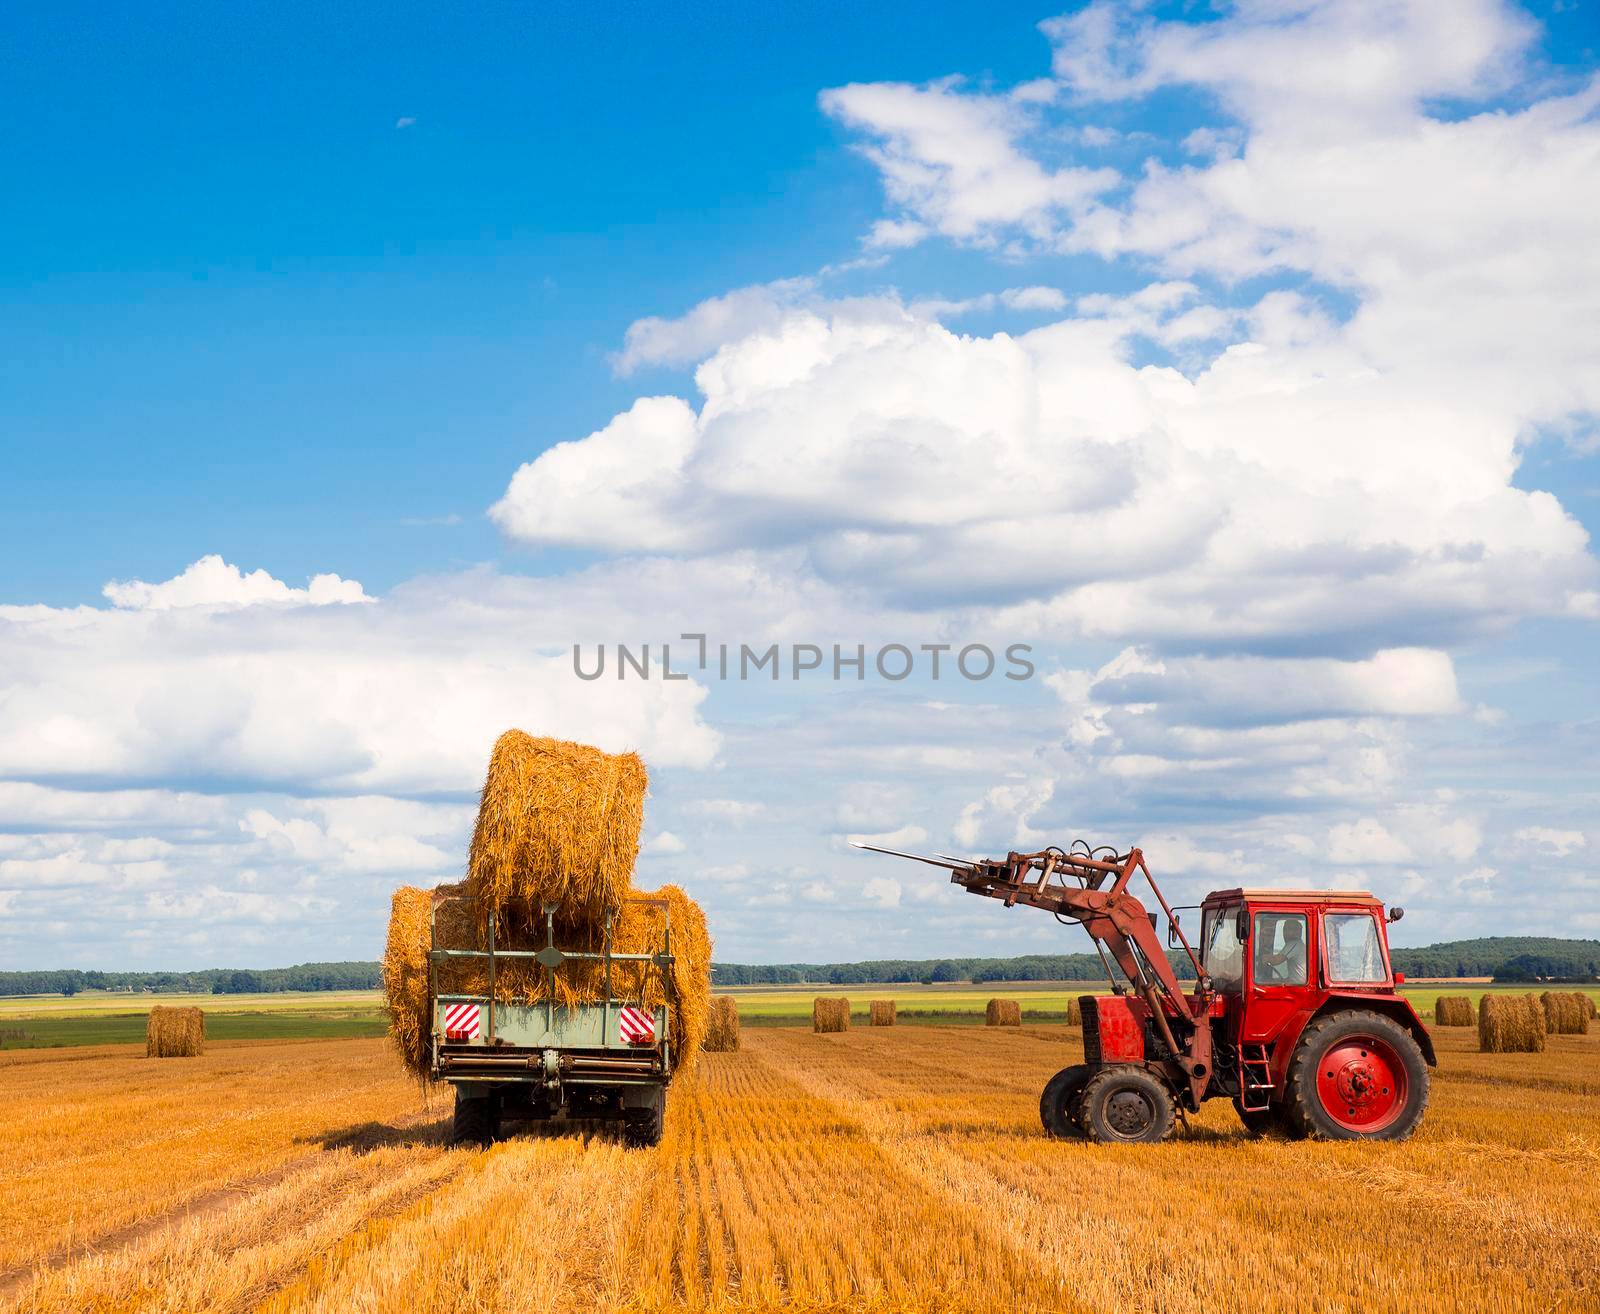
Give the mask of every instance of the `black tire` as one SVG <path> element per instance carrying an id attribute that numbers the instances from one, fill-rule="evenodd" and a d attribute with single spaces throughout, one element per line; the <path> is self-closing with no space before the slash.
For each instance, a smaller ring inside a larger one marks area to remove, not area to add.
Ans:
<path id="1" fill-rule="evenodd" d="M 1090 1140 L 1100 1143 L 1158 1143 L 1172 1131 L 1175 1113 L 1172 1096 L 1164 1082 L 1142 1068 L 1121 1065 L 1098 1069 L 1084 1086 L 1078 1103 L 1083 1130 Z"/>
<path id="2" fill-rule="evenodd" d="M 1420 1047 L 1409 1030 L 1389 1017 L 1366 1010 L 1344 1010 L 1318 1018 L 1306 1027 L 1290 1061 L 1283 1102 L 1289 1126 L 1305 1137 L 1324 1140 L 1404 1140 L 1413 1134 L 1423 1118 L 1429 1099 L 1429 1071 Z"/>
<path id="3" fill-rule="evenodd" d="M 625 1145 L 631 1148 L 651 1148 L 659 1144 L 662 1138 L 664 1122 L 665 1092 L 661 1091 L 652 1106 L 627 1109 L 624 1116 L 623 1137 Z"/>
<path id="4" fill-rule="evenodd" d="M 500 1111 L 499 1097 L 492 1095 L 467 1098 L 457 1089 L 452 1124 L 451 1142 L 456 1145 L 476 1145 L 487 1148 L 499 1137 Z"/>
<path id="5" fill-rule="evenodd" d="M 1247 1132 L 1257 1138 L 1279 1134 L 1298 1138 L 1298 1134 L 1279 1105 L 1273 1104 L 1264 1110 L 1246 1110 L 1240 1106 L 1239 1100 L 1235 1099 L 1234 1106 Z"/>
<path id="6" fill-rule="evenodd" d="M 1092 1065 L 1080 1064 L 1064 1068 L 1054 1075 L 1046 1085 L 1040 1097 L 1040 1111 L 1041 1123 L 1048 1134 L 1057 1139 L 1082 1139 L 1083 1131 L 1077 1120 L 1077 1100 L 1085 1085 L 1096 1070 Z"/>

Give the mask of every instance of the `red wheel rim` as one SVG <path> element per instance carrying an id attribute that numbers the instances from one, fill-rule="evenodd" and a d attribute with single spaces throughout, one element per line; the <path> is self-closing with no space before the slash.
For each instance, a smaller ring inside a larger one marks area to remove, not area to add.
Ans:
<path id="1" fill-rule="evenodd" d="M 1406 1105 L 1408 1076 L 1405 1067 L 1391 1045 L 1372 1036 L 1356 1035 L 1342 1038 L 1323 1053 L 1317 1069 L 1317 1095 L 1324 1110 L 1334 1123 L 1345 1130 L 1364 1134 L 1379 1131 L 1398 1118 Z"/>

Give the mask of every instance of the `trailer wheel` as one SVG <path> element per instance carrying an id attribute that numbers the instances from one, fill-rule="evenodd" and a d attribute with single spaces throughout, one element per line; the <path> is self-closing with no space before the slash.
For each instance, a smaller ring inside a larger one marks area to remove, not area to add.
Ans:
<path id="1" fill-rule="evenodd" d="M 655 1099 L 647 1105 L 626 1108 L 624 1112 L 623 1136 L 625 1145 L 631 1148 L 650 1148 L 659 1144 L 663 1133 L 665 1098 L 665 1090 L 657 1090 Z"/>
<path id="2" fill-rule="evenodd" d="M 452 1124 L 452 1143 L 457 1145 L 474 1144 L 486 1148 L 499 1138 L 500 1124 L 500 1101 L 497 1095 L 466 1097 L 457 1089 Z"/>
<path id="3" fill-rule="evenodd" d="M 1084 1132 L 1091 1140 L 1100 1143 L 1154 1143 L 1163 1140 L 1172 1130 L 1175 1115 L 1172 1096 L 1164 1083 L 1142 1068 L 1121 1065 L 1098 1069 L 1088 1080 L 1079 1099 L 1080 1118 Z"/>
<path id="4" fill-rule="evenodd" d="M 1291 1125 L 1306 1137 L 1328 1140 L 1404 1140 L 1420 1125 L 1429 1097 L 1429 1071 L 1418 1043 L 1408 1030 L 1388 1017 L 1367 1010 L 1346 1010 L 1323 1016 L 1306 1026 L 1289 1065 L 1283 1103 Z"/>
<path id="5" fill-rule="evenodd" d="M 1077 1100 L 1085 1085 L 1096 1069 L 1088 1064 L 1078 1064 L 1062 1069 L 1049 1080 L 1040 1097 L 1040 1115 L 1042 1124 L 1047 1133 L 1057 1139 L 1081 1139 L 1084 1133 L 1078 1122 Z"/>

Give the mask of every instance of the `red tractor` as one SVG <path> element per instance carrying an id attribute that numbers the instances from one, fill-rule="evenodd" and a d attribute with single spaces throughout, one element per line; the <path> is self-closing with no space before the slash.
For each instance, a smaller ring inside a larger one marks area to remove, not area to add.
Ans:
<path id="1" fill-rule="evenodd" d="M 1429 1034 L 1408 1000 L 1396 993 L 1385 923 L 1401 918 L 1369 893 L 1238 888 L 1211 893 L 1201 905 L 1200 950 L 1196 953 L 1137 849 L 1121 854 L 1079 843 L 991 860 L 929 857 L 858 845 L 949 869 L 952 882 L 973 893 L 1040 908 L 1085 927 L 1104 961 L 1108 952 L 1126 984 L 1106 964 L 1114 995 L 1082 997 L 1085 1061 L 1058 1071 L 1042 1092 L 1039 1112 L 1046 1131 L 1059 1138 L 1086 1136 L 1096 1142 L 1158 1142 L 1169 1134 L 1175 1119 L 1211 1098 L 1230 1098 L 1251 1133 L 1279 1129 L 1290 1136 L 1350 1140 L 1402 1140 L 1416 1131 L 1426 1108 L 1435 1053 Z M 1135 872 L 1142 872 L 1168 920 L 1168 943 L 1185 951 L 1197 980 L 1187 994 L 1156 935 L 1157 919 L 1127 887 Z"/>

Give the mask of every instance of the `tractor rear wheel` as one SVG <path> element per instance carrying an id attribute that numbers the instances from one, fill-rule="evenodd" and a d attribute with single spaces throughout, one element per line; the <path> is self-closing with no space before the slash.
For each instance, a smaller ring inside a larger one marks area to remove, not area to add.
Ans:
<path id="1" fill-rule="evenodd" d="M 451 1138 L 453 1145 L 474 1144 L 487 1148 L 498 1138 L 500 1127 L 500 1098 L 496 1095 L 465 1097 L 459 1089 L 456 1093 Z"/>
<path id="2" fill-rule="evenodd" d="M 1101 1143 L 1154 1143 L 1162 1140 L 1173 1130 L 1174 1106 L 1171 1094 L 1163 1082 L 1146 1070 L 1129 1065 L 1097 1069 L 1085 1085 L 1078 1102 L 1079 1116 L 1084 1133 L 1093 1141 Z"/>
<path id="3" fill-rule="evenodd" d="M 1306 1027 L 1290 1061 L 1283 1102 L 1290 1125 L 1303 1136 L 1327 1140 L 1404 1140 L 1420 1125 L 1429 1097 L 1429 1072 L 1420 1047 L 1408 1029 L 1388 1017 L 1366 1010 L 1343 1010 L 1317 1019 Z"/>
<path id="4" fill-rule="evenodd" d="M 1097 1069 L 1087 1064 L 1078 1064 L 1062 1069 L 1050 1079 L 1040 1097 L 1040 1116 L 1044 1129 L 1055 1139 L 1079 1139 L 1084 1135 L 1077 1119 L 1077 1100 L 1087 1082 Z"/>

